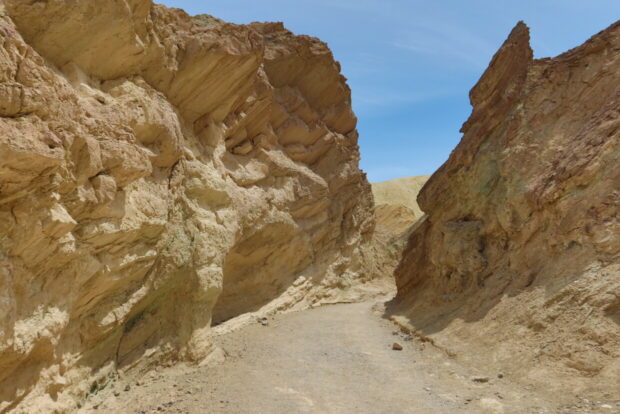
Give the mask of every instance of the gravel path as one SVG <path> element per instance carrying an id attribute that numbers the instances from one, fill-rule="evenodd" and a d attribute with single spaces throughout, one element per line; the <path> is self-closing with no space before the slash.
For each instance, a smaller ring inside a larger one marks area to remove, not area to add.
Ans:
<path id="1" fill-rule="evenodd" d="M 217 368 L 222 380 L 212 402 L 227 401 L 218 412 L 227 413 L 413 413 L 453 413 L 455 407 L 423 389 L 428 386 L 418 377 L 414 375 L 416 350 L 392 334 L 393 325 L 377 317 L 368 317 L 371 312 L 369 303 L 330 306 L 290 315 L 270 323 L 267 327 L 257 325 L 221 338 L 221 344 L 234 358 Z M 395 340 L 404 346 L 403 352 L 391 350 Z"/>
<path id="2" fill-rule="evenodd" d="M 451 413 L 551 413 L 545 402 L 533 397 L 529 391 L 497 377 L 497 372 L 483 383 L 471 380 L 482 373 L 468 370 L 433 347 L 405 337 L 402 333 L 395 334 L 394 325 L 382 318 L 370 303 L 329 306 L 280 316 L 268 320 L 266 326 L 257 323 L 227 334 L 216 337 L 216 342 L 226 353 L 225 360 L 214 365 L 202 367 L 179 366 L 160 370 L 144 378 L 123 378 L 103 394 L 92 399 L 82 412 L 147 413 L 161 412 L 182 413 L 288 414 L 293 413 L 409 413 L 416 414 Z M 404 347 L 401 351 L 391 349 L 395 341 Z"/>

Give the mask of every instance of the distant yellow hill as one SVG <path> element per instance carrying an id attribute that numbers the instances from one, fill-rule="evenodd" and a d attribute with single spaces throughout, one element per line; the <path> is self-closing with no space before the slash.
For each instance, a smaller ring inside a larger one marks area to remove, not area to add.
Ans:
<path id="1" fill-rule="evenodd" d="M 375 258 L 379 272 L 385 276 L 389 282 L 393 283 L 393 273 L 401 258 L 409 236 L 415 224 L 424 214 L 418 206 L 416 199 L 419 192 L 430 176 L 414 176 L 395 179 L 376 183 L 372 183 L 372 190 L 375 202 L 375 209 L 374 209 L 376 224 L 374 236 L 374 248 L 376 252 Z"/>
<path id="2" fill-rule="evenodd" d="M 419 207 L 416 199 L 419 192 L 426 182 L 430 177 L 430 175 L 406 177 L 375 183 L 372 183 L 372 190 L 375 201 L 375 205 L 379 206 L 383 204 L 406 207 L 412 211 L 416 220 L 424 214 Z"/>

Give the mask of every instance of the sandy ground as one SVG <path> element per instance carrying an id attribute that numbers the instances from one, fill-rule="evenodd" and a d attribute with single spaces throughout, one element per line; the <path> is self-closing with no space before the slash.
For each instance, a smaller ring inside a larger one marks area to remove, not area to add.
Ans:
<path id="1" fill-rule="evenodd" d="M 222 361 L 203 367 L 176 366 L 155 371 L 143 378 L 127 375 L 90 400 L 81 412 L 88 413 L 270 413 L 425 413 L 620 413 L 620 406 L 613 402 L 583 401 L 567 392 L 567 396 L 544 396 L 544 390 L 536 390 L 511 382 L 508 374 L 463 366 L 437 349 L 397 331 L 392 323 L 382 318 L 380 304 L 362 303 L 329 306 L 270 318 L 264 326 L 260 322 L 215 338 L 225 355 Z M 400 351 L 391 349 L 395 341 L 404 348 Z"/>

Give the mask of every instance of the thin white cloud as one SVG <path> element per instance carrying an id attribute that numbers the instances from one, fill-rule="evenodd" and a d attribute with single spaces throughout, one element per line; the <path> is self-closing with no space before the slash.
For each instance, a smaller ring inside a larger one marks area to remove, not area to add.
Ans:
<path id="1" fill-rule="evenodd" d="M 486 67 L 495 50 L 493 44 L 465 29 L 456 25 L 426 19 L 415 23 L 410 28 L 403 32 L 398 40 L 391 42 L 392 46 L 419 54 L 434 55 L 455 63 L 465 64 L 472 68 L 478 69 Z"/>
<path id="2" fill-rule="evenodd" d="M 373 13 L 382 12 L 385 8 L 383 3 L 379 1 L 375 0 L 315 0 L 315 5 L 319 5 L 323 7 L 328 7 L 357 12 L 371 12 Z"/>
<path id="3" fill-rule="evenodd" d="M 426 94 L 417 94 L 413 92 L 405 91 L 401 93 L 386 89 L 373 91 L 359 88 L 358 91 L 353 93 L 353 99 L 354 105 L 358 108 L 365 108 L 399 106 L 407 104 L 413 104 L 423 102 L 437 98 L 444 95 L 440 93 Z"/>

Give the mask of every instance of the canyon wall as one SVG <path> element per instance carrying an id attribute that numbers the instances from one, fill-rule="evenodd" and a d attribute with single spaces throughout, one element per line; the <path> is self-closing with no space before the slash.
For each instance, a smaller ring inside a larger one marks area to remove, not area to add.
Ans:
<path id="1" fill-rule="evenodd" d="M 492 376 L 498 373 L 550 390 L 604 392 L 617 398 L 620 387 L 620 22 L 613 25 L 581 46 L 552 59 L 533 59 L 528 28 L 522 23 L 517 25 L 469 96 L 474 110 L 462 129 L 464 136 L 446 163 L 432 176 L 419 195 L 418 202 L 427 216 L 416 224 L 396 273 L 397 296 L 387 309 L 392 318 L 430 342 Z"/>
<path id="2" fill-rule="evenodd" d="M 272 312 L 355 298 L 369 277 L 362 265 L 374 225 L 370 184 L 358 167 L 356 118 L 352 112 L 350 91 L 328 47 L 317 39 L 294 35 L 278 23 L 232 25 L 206 15 L 191 17 L 182 11 L 153 4 L 150 0 L 115 0 L 39 1 L 7 0 L 0 2 L 0 70 L 0 324 L 0 412 L 51 412 L 71 410 L 117 375 L 119 369 L 181 360 L 201 361 L 211 353 L 210 326 L 248 312 Z"/>

